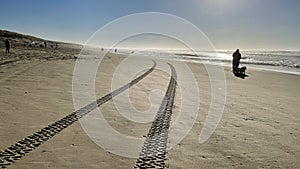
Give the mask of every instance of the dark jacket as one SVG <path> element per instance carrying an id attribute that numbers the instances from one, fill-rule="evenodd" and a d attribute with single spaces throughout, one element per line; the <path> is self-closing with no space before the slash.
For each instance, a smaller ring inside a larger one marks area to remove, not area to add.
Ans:
<path id="1" fill-rule="evenodd" d="M 5 43 L 6 48 L 9 48 L 10 46 L 10 44 L 8 40 L 6 38 Z"/>
<path id="2" fill-rule="evenodd" d="M 237 51 L 233 53 L 233 62 L 237 63 L 236 62 L 238 63 L 239 62 L 241 58 L 241 54 Z"/>

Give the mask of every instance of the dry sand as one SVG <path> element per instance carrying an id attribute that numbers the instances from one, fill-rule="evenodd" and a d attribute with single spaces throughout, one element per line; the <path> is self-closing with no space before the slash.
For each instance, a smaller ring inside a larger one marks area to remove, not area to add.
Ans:
<path id="1" fill-rule="evenodd" d="M 227 93 L 225 110 L 222 119 L 213 135 L 203 144 L 198 144 L 198 139 L 209 108 L 211 98 L 209 77 L 205 68 L 202 64 L 188 63 L 197 80 L 201 99 L 201 108 L 195 123 L 189 134 L 181 142 L 168 152 L 166 164 L 170 168 L 300 168 L 300 148 L 300 117 L 299 113 L 300 107 L 299 102 L 300 76 L 259 70 L 248 70 L 248 77 L 244 80 L 233 76 L 229 68 L 225 67 L 225 71 L 227 86 Z M 51 60 L 45 58 L 21 59 L 17 61 L 0 65 L 0 150 L 3 150 L 10 145 L 74 111 L 72 100 L 72 75 L 75 63 L 73 59 L 60 59 L 56 58 Z M 83 130 L 79 122 L 76 122 L 9 167 L 11 168 L 33 169 L 52 168 L 132 168 L 137 160 L 118 156 L 106 151 L 94 143 Z M 155 70 L 136 85 L 129 89 L 132 104 L 139 110 L 146 110 L 149 106 L 149 92 L 154 89 L 160 89 L 165 91 L 169 80 L 169 75 L 159 70 Z M 123 134 L 141 138 L 146 135 L 150 127 L 150 123 L 142 124 L 134 123 L 119 114 L 111 100 L 104 104 L 100 108 L 109 124 L 116 130 Z M 115 69 L 124 57 L 110 53 L 102 62 L 96 80 L 96 94 L 98 98 L 111 92 L 111 78 Z M 178 93 L 175 99 L 175 113 L 172 119 L 176 119 L 176 113 L 180 107 L 180 98 Z M 30 58 L 30 52 L 26 56 Z"/>

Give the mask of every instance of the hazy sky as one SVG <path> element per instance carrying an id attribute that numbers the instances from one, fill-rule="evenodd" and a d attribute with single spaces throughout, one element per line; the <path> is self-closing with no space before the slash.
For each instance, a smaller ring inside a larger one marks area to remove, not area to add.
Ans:
<path id="1" fill-rule="evenodd" d="M 217 49 L 233 49 L 237 48 L 246 49 L 300 49 L 300 0 L 50 0 L 8 0 L 6 1 L 1 1 L 0 20 L 0 29 L 10 30 L 54 40 L 60 40 L 72 42 L 84 43 L 93 33 L 106 24 L 120 17 L 135 13 L 146 12 L 156 12 L 169 13 L 183 18 L 191 22 L 204 32 L 209 38 Z M 139 44 L 143 43 L 143 38 L 139 38 Z"/>

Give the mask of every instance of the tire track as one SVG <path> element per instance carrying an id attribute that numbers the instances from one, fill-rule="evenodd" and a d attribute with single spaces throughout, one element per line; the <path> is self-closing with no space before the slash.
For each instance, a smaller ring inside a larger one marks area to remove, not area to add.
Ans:
<path id="1" fill-rule="evenodd" d="M 174 102 L 175 93 L 176 93 L 177 78 L 177 74 L 174 67 L 168 63 L 171 69 L 172 73 L 168 88 L 157 113 L 150 129 L 147 135 L 143 146 L 139 156 L 134 167 L 135 168 L 143 168 L 141 169 L 150 168 L 165 168 L 166 164 L 165 163 L 167 152 L 167 147 L 168 135 L 170 124 L 172 114 L 172 110 Z"/>
<path id="2" fill-rule="evenodd" d="M 36 148 L 63 130 L 71 125 L 79 119 L 111 99 L 115 96 L 122 92 L 126 90 L 137 83 L 144 78 L 153 71 L 156 66 L 156 62 L 153 60 L 153 66 L 147 71 L 138 77 L 127 84 L 102 97 L 97 100 L 78 110 L 61 119 L 34 133 L 22 139 L 16 143 L 12 145 L 6 149 L 0 152 L 0 167 L 5 168 L 9 166 Z"/>

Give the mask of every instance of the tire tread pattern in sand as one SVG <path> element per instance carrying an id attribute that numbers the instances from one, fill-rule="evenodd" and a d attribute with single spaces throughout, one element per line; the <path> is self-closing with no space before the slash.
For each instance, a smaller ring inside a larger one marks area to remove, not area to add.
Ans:
<path id="1" fill-rule="evenodd" d="M 38 131 L 22 139 L 16 143 L 12 145 L 6 149 L 0 152 L 0 168 L 6 168 L 11 165 L 16 161 L 22 158 L 26 154 L 30 152 L 41 145 L 54 136 L 59 133 L 64 129 L 71 125 L 78 120 L 96 108 L 107 102 L 115 96 L 128 89 L 132 86 L 136 84 L 144 78 L 154 70 L 157 62 L 153 61 L 153 66 L 144 73 L 138 77 L 127 84 L 102 97 L 82 108 L 57 121 Z"/>
<path id="2" fill-rule="evenodd" d="M 170 64 L 169 64 L 172 73 L 168 87 L 166 93 L 153 122 L 149 131 L 147 135 L 139 157 L 136 162 L 134 168 L 165 168 L 166 166 L 167 145 L 168 137 L 168 133 L 170 125 L 171 118 L 175 95 L 177 82 L 177 75 L 174 67 Z"/>

